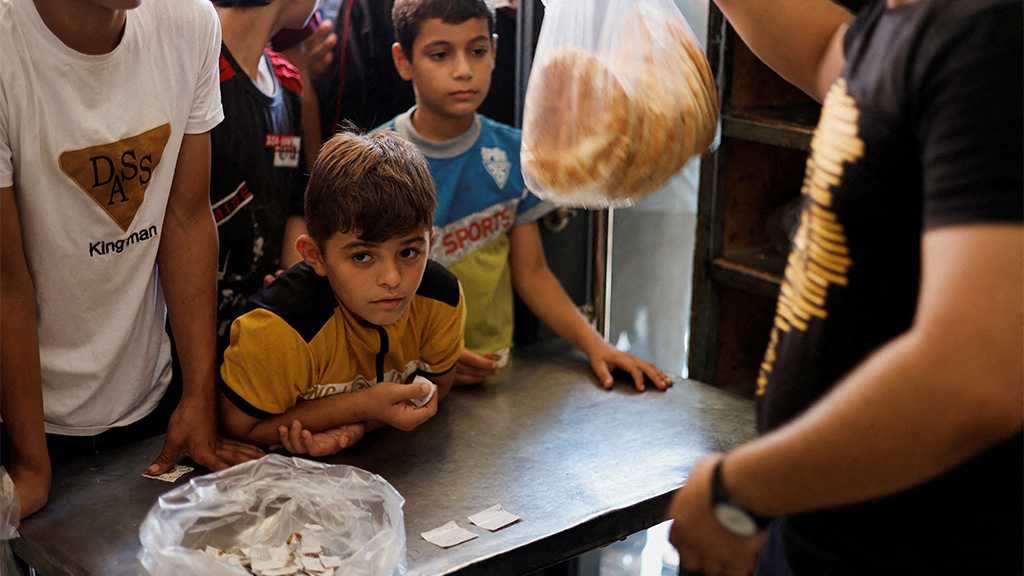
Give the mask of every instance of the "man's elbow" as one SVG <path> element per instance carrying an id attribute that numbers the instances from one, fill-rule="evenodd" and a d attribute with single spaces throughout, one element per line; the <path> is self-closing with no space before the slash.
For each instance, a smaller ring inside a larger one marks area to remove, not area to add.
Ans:
<path id="1" fill-rule="evenodd" d="M 937 387 L 935 400 L 945 404 L 935 408 L 946 415 L 950 432 L 973 445 L 987 446 L 1017 434 L 1024 425 L 1024 340 L 1005 325 L 959 319 L 954 322 L 920 322 L 908 333 L 907 338 L 923 377 Z"/>
<path id="2" fill-rule="evenodd" d="M 965 398 L 961 398 L 957 409 L 964 416 L 964 435 L 981 445 L 986 446 L 1002 441 L 1020 432 L 1024 424 L 1024 374 L 1001 367 L 996 370 L 981 371 L 961 381 L 957 386 L 971 386 Z"/>
<path id="3" fill-rule="evenodd" d="M 996 439 L 1004 439 L 1020 432 L 1024 426 L 1024 374 L 1019 372 L 1013 375 L 1008 374 L 1003 377 L 1002 383 L 994 387 L 996 391 L 992 393 L 992 398 L 990 399 L 992 419 L 990 433 Z"/>
<path id="4" fill-rule="evenodd" d="M 1024 341 L 1019 332 L 1014 333 L 1012 329 L 1008 332 L 1000 330 L 986 338 L 976 338 L 982 344 L 972 352 L 981 361 L 979 389 L 983 395 L 990 417 L 990 427 L 988 431 L 995 439 L 1003 439 L 1018 433 L 1024 425 Z"/>

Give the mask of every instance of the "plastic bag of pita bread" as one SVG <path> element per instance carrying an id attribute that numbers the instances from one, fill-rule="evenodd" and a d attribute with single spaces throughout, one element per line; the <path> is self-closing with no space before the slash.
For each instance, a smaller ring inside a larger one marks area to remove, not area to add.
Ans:
<path id="1" fill-rule="evenodd" d="M 532 193 L 558 204 L 599 207 L 628 205 L 658 189 L 689 160 L 705 152 L 714 140 L 719 120 L 718 92 L 708 62 L 691 29 L 672 0 L 546 0 L 546 11 L 528 86 L 524 110 L 521 156 L 524 178 Z"/>

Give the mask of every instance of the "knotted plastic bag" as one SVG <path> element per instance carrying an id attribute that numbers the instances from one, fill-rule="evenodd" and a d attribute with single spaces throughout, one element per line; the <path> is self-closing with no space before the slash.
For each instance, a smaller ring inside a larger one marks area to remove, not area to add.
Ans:
<path id="1" fill-rule="evenodd" d="M 240 576 L 250 572 L 203 552 L 208 545 L 223 550 L 255 546 L 278 546 L 286 543 L 290 535 L 313 523 L 321 527 L 323 552 L 343 559 L 336 574 L 378 576 L 405 574 L 404 498 L 383 478 L 352 466 L 327 464 L 273 454 L 219 472 L 198 477 L 162 496 L 150 511 L 140 527 L 141 551 L 138 558 L 152 576 L 179 576 L 185 574 Z"/>
<path id="2" fill-rule="evenodd" d="M 532 193 L 556 203 L 589 206 L 624 206 L 660 188 L 691 158 L 702 153 L 714 140 L 718 124 L 719 106 L 715 82 L 703 51 L 673 0 L 548 0 L 525 101 L 521 156 L 524 178 Z"/>

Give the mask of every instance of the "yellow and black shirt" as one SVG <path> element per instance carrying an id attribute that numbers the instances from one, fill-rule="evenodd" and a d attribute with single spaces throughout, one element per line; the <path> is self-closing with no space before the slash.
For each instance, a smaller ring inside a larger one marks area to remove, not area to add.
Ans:
<path id="1" fill-rule="evenodd" d="M 399 321 L 387 326 L 373 325 L 356 316 L 338 302 L 327 278 L 319 276 L 305 263 L 298 264 L 250 299 L 250 310 L 235 320 L 231 326 L 230 339 L 219 374 L 221 391 L 242 411 L 256 418 L 266 418 L 286 411 L 301 399 L 310 400 L 338 393 L 360 391 L 381 382 L 408 382 L 414 375 L 437 376 L 452 370 L 462 351 L 465 306 L 458 280 L 440 264 L 429 260 L 418 291 Z"/>

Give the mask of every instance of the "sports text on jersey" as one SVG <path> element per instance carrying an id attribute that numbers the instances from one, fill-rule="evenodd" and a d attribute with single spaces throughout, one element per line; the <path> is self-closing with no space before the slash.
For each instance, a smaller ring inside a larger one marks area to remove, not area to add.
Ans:
<path id="1" fill-rule="evenodd" d="M 446 265 L 453 263 L 495 238 L 507 232 L 514 224 L 516 200 L 510 200 L 448 224 L 438 231 L 442 241 L 432 252 L 431 257 Z"/>

